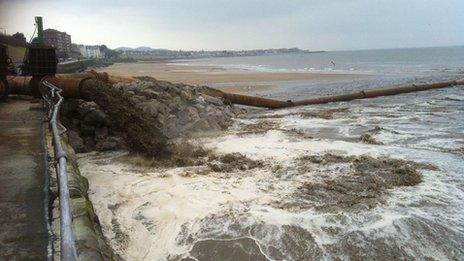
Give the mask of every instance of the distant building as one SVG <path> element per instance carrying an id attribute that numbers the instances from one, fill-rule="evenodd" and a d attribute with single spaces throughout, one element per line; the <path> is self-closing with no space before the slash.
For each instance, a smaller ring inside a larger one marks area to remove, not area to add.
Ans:
<path id="1" fill-rule="evenodd" d="M 77 59 L 79 59 L 83 57 L 83 56 L 80 51 L 80 45 L 74 44 L 75 43 L 71 44 L 71 53 L 70 58 Z"/>
<path id="2" fill-rule="evenodd" d="M 100 46 L 96 45 L 94 46 L 78 45 L 81 55 L 86 58 L 98 58 L 96 59 L 104 58 L 104 53 L 100 51 Z"/>
<path id="3" fill-rule="evenodd" d="M 47 29 L 43 31 L 44 42 L 47 44 L 55 47 L 57 51 L 57 55 L 63 57 L 69 56 L 71 52 L 71 36 L 69 35 L 65 32 L 61 32 L 57 30 L 53 29 Z"/>

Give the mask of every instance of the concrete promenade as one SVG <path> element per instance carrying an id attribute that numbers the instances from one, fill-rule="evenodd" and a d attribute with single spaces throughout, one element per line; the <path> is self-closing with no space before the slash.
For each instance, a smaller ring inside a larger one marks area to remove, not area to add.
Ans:
<path id="1" fill-rule="evenodd" d="M 44 150 L 42 140 L 42 122 L 43 112 L 37 109 L 38 104 L 33 104 L 27 99 L 13 97 L 7 102 L 0 102 L 0 260 L 47 260 L 48 234 L 45 209 L 45 200 L 46 194 L 44 190 L 45 178 L 45 167 Z M 37 108 L 31 110 L 31 106 Z"/>

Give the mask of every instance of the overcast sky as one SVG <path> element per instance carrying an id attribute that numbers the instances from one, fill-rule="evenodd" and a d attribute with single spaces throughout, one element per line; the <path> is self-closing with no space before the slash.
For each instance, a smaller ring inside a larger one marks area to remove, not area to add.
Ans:
<path id="1" fill-rule="evenodd" d="M 92 44 L 105 44 L 112 48 L 123 46 L 133 47 L 142 46 L 161 48 L 190 50 L 243 49 L 294 47 L 313 50 L 339 50 L 464 45 L 464 0 L 151 0 L 104 0 L 100 1 L 80 0 L 0 0 L 0 27 L 7 30 L 7 33 L 23 32 L 29 37 L 33 31 L 34 16 L 44 16 L 44 28 L 53 28 L 70 33 L 73 43 Z"/>

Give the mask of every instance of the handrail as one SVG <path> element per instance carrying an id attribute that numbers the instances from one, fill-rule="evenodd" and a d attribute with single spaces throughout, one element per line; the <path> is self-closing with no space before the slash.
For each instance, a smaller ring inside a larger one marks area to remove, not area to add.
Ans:
<path id="1" fill-rule="evenodd" d="M 41 85 L 45 86 L 47 91 L 43 94 L 43 98 L 46 102 L 48 104 L 49 110 L 50 127 L 53 135 L 53 143 L 55 152 L 56 170 L 58 179 L 59 187 L 60 217 L 60 235 L 61 261 L 73 261 L 77 260 L 77 254 L 75 244 L 75 239 L 72 224 L 72 215 L 70 207 L 70 196 L 68 184 L 67 165 L 67 158 L 66 151 L 63 149 L 61 141 L 60 133 L 58 129 L 59 119 L 59 112 L 60 106 L 64 99 L 61 94 L 62 90 L 47 81 L 43 81 Z M 54 100 L 58 100 L 55 103 Z"/>

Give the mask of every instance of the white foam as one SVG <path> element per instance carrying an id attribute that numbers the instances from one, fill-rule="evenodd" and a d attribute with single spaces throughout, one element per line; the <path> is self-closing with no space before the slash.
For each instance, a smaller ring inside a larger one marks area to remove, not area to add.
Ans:
<path id="1" fill-rule="evenodd" d="M 345 117 L 341 119 L 302 119 L 293 115 L 271 120 L 279 121 L 281 130 L 271 130 L 258 134 L 236 134 L 241 125 L 257 123 L 260 119 L 242 119 L 230 132 L 216 138 L 204 138 L 197 141 L 220 154 L 239 152 L 253 159 L 266 161 L 269 165 L 282 165 L 286 172 L 281 174 L 271 168 L 256 169 L 242 172 L 198 174 L 197 167 L 162 170 L 156 169 L 142 169 L 114 160 L 119 154 L 98 154 L 80 155 L 79 162 L 82 172 L 90 181 L 90 196 L 111 245 L 126 260 L 160 260 L 177 256 L 187 256 L 196 240 L 213 239 L 222 235 L 240 238 L 246 236 L 256 240 L 265 253 L 268 246 L 279 248 L 285 247 L 280 240 L 285 225 L 298 226 L 310 232 L 318 247 L 323 250 L 325 259 L 346 258 L 330 251 L 330 246 L 345 247 L 339 243 L 351 236 L 360 242 L 352 242 L 362 249 L 378 239 L 386 239 L 392 248 L 400 247 L 413 256 L 446 259 L 450 257 L 448 248 L 459 251 L 451 242 L 456 242 L 456 234 L 464 232 L 464 189 L 463 160 L 460 156 L 436 151 L 433 147 L 438 144 L 449 148 L 457 139 L 449 136 L 446 128 L 427 132 L 434 124 L 433 119 L 408 124 L 411 118 L 422 114 L 411 115 L 400 119 L 389 117 L 399 114 L 400 107 L 390 106 L 380 110 L 361 104 L 349 108 L 359 117 Z M 421 170 L 424 182 L 412 187 L 399 187 L 391 189 L 384 203 L 373 209 L 359 212 L 323 213 L 312 209 L 294 210 L 276 207 L 273 203 L 292 196 L 304 182 L 319 179 L 321 171 L 343 174 L 344 169 L 318 168 L 309 168 L 305 174 L 292 171 L 295 159 L 302 155 L 323 154 L 327 152 L 346 155 L 367 155 L 375 157 L 382 155 L 436 165 L 439 170 Z M 375 137 L 387 145 L 373 145 L 334 138 L 306 138 L 293 135 L 285 131 L 293 128 L 304 131 L 330 126 L 342 137 L 355 137 L 360 126 L 368 130 L 377 125 L 384 127 Z M 247 234 L 248 228 L 264 224 L 267 230 L 260 234 Z M 118 239 L 114 221 L 120 224 L 119 229 L 128 236 L 127 243 Z M 446 246 L 437 239 L 443 237 L 453 238 Z M 433 235 L 435 227 L 441 227 L 440 235 Z M 300 110 L 294 109 L 277 113 L 283 114 Z M 371 121 L 374 113 L 379 121 Z M 448 122 L 455 126 L 463 123 Z M 443 138 L 430 138 L 439 134 Z M 371 250 L 366 248 L 365 252 L 368 256 Z M 416 229 L 431 229 L 424 232 Z M 424 224 L 425 228 L 416 226 Z"/>

